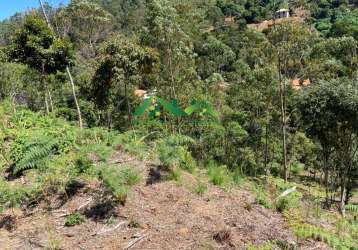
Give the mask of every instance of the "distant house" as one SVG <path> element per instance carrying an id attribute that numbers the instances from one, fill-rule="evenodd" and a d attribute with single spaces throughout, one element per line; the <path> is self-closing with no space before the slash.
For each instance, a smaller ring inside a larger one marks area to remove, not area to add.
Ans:
<path id="1" fill-rule="evenodd" d="M 231 26 L 235 24 L 235 17 L 233 16 L 232 16 L 225 17 L 225 21 L 224 19 L 225 22 L 226 27 L 227 26 Z"/>
<path id="2" fill-rule="evenodd" d="M 141 89 L 135 89 L 134 92 L 134 96 L 136 96 L 137 97 L 145 100 L 150 98 L 156 96 L 157 92 L 157 89 L 149 90 L 150 91 Z"/>
<path id="3" fill-rule="evenodd" d="M 277 11 L 276 11 L 274 16 L 276 20 L 277 19 L 286 18 L 290 17 L 290 14 L 288 9 L 281 9 Z"/>
<path id="4" fill-rule="evenodd" d="M 294 90 L 298 90 L 302 88 L 303 87 L 310 85 L 311 83 L 310 79 L 304 79 L 304 80 L 297 78 L 296 78 L 292 80 L 291 85 Z"/>

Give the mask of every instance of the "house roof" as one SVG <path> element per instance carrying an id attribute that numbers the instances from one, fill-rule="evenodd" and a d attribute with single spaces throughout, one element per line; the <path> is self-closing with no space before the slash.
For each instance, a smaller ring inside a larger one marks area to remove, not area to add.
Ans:
<path id="1" fill-rule="evenodd" d="M 277 11 L 276 10 L 276 14 L 278 12 L 288 12 L 290 10 L 286 9 L 281 9 Z"/>

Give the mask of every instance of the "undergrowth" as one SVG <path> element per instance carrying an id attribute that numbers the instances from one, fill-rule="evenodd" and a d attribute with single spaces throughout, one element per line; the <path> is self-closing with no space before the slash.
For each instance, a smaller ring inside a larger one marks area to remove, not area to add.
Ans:
<path id="1" fill-rule="evenodd" d="M 46 116 L 20 108 L 15 112 L 10 105 L 0 104 L 0 111 L 1 118 L 0 143 L 0 212 L 12 207 L 27 206 L 45 200 L 54 193 L 65 194 L 68 186 L 77 181 L 91 180 L 102 181 L 104 185 L 110 192 L 113 198 L 117 199 L 129 190 L 131 186 L 138 182 L 140 176 L 127 166 L 119 169 L 107 164 L 115 150 L 121 149 L 130 151 L 131 145 L 138 145 L 142 142 L 127 134 L 121 134 L 101 128 L 80 129 L 75 125 L 50 115 Z"/>
<path id="2" fill-rule="evenodd" d="M 66 217 L 66 219 L 64 225 L 68 227 L 69 227 L 73 226 L 78 225 L 85 221 L 85 217 L 79 213 L 76 213 L 72 214 Z"/>

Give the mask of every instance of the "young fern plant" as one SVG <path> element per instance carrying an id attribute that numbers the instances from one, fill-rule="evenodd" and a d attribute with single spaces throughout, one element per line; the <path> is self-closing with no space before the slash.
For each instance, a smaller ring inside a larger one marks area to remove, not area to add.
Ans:
<path id="1" fill-rule="evenodd" d="M 349 211 L 356 213 L 358 213 L 358 205 L 352 204 L 347 204 L 345 207 L 346 210 Z"/>
<path id="2" fill-rule="evenodd" d="M 38 169 L 42 168 L 42 169 L 46 168 L 46 167 L 51 155 L 55 154 L 57 146 L 57 141 L 51 138 L 40 138 L 40 139 L 27 143 L 24 148 L 24 154 L 19 161 L 15 163 L 14 171 L 13 171 L 16 175 L 20 174 L 24 171 L 30 169 Z"/>

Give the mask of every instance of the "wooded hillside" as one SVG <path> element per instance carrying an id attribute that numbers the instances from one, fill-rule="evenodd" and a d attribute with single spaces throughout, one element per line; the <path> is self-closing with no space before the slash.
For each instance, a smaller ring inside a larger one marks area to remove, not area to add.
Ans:
<path id="1" fill-rule="evenodd" d="M 4 216 L 0 218 L 0 231 L 14 215 L 8 212 L 21 206 L 22 220 L 30 210 L 45 203 L 52 208 L 53 197 L 60 198 L 67 207 L 71 186 L 80 183 L 89 192 L 96 190 L 96 197 L 86 197 L 113 206 L 125 205 L 131 189 L 153 173 L 186 187 L 186 181 L 193 184 L 189 189 L 202 199 L 205 192 L 214 197 L 219 186 L 225 191 L 223 202 L 228 202 L 232 189 L 248 192 L 255 197 L 241 202 L 232 197 L 238 211 L 259 211 L 258 206 L 279 212 L 290 231 L 265 237 L 260 230 L 254 241 L 238 235 L 237 227 L 217 236 L 221 221 L 210 231 L 213 248 L 225 247 L 236 249 L 260 247 L 310 249 L 319 241 L 323 241 L 322 249 L 358 249 L 358 226 L 356 219 L 358 208 L 358 2 L 354 0 L 303 0 L 299 1 L 199 0 L 72 0 L 69 5 L 55 8 L 41 1 L 42 8 L 14 15 L 0 23 L 0 209 Z M 80 224 L 92 218 L 85 207 L 67 215 L 68 223 Z M 134 157 L 129 163 L 116 159 L 117 154 Z M 277 18 L 277 10 L 286 11 L 290 18 Z M 144 239 L 143 247 L 161 247 L 157 242 L 152 246 Z M 139 187 L 134 193 L 141 197 L 141 190 L 149 192 L 146 188 Z M 298 189 L 286 195 L 280 194 L 293 187 Z M 193 213 L 201 226 L 205 224 L 200 216 Z M 144 168 L 130 167 L 132 160 Z M 163 249 L 169 249 L 175 245 L 162 243 Z M 225 209 L 217 203 L 211 209 Z M 314 214 L 303 215 L 308 209 Z M 203 246 L 196 242 L 193 249 Z M 138 204 L 131 203 L 135 212 Z M 66 245 L 67 250 L 75 245 Z M 201 238 L 205 233 L 199 230 Z"/>

